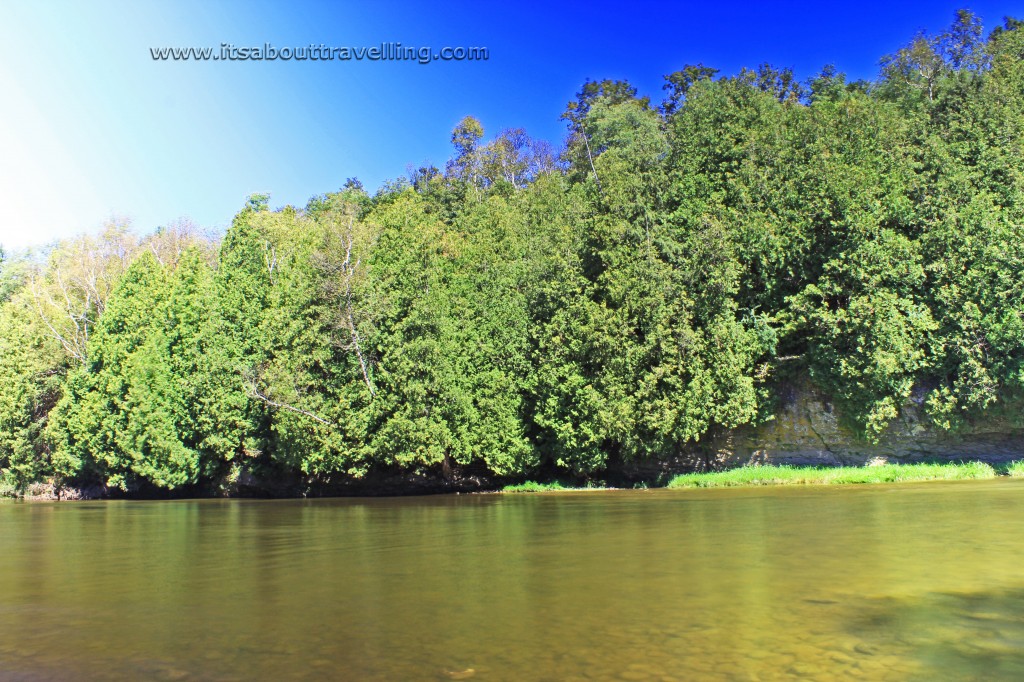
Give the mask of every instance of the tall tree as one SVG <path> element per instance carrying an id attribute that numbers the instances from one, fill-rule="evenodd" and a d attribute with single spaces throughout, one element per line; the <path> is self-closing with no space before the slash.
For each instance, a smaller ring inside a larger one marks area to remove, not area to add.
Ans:
<path id="1" fill-rule="evenodd" d="M 677 112 L 683 104 L 687 93 L 695 82 L 707 79 L 713 79 L 719 70 L 699 63 L 695 65 L 687 64 L 680 70 L 664 76 L 665 83 L 662 89 L 668 92 L 668 96 L 661 106 L 661 112 L 667 118 Z"/>

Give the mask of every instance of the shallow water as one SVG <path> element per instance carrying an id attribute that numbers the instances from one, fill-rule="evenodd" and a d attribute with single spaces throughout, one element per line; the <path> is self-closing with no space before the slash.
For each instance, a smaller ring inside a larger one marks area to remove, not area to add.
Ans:
<path id="1" fill-rule="evenodd" d="M 525 680 L 1024 679 L 1024 483 L 1006 480 L 867 487 L 598 492 L 505 496 L 493 495 L 367 500 L 0 503 L 0 680 L 196 680 L 309 679 L 361 680 Z"/>

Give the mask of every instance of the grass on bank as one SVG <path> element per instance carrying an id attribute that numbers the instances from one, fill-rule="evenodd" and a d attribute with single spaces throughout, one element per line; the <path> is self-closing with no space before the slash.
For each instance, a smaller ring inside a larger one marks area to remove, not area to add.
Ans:
<path id="1" fill-rule="evenodd" d="M 570 489 L 565 487 L 557 481 L 549 483 L 541 483 L 533 481 L 526 481 L 522 483 L 506 485 L 502 490 L 504 492 L 514 492 L 518 493 L 535 492 L 544 492 L 565 490 Z"/>
<path id="2" fill-rule="evenodd" d="M 798 467 L 783 465 L 746 466 L 725 471 L 677 475 L 669 481 L 667 488 L 703 488 L 772 485 L 840 485 L 939 480 L 992 479 L 998 474 L 991 465 L 981 462 L 951 463 L 888 464 L 864 467 Z M 1024 476 L 1024 462 L 1016 462 L 1008 466 L 1016 466 L 1020 473 L 1011 475 Z"/>
<path id="3" fill-rule="evenodd" d="M 858 467 L 801 467 L 786 465 L 752 465 L 724 471 L 684 474 L 673 477 L 667 484 L 667 488 L 707 488 L 782 485 L 841 485 L 943 480 L 991 479 L 999 475 L 1024 478 L 1024 459 L 1000 466 L 998 470 L 983 462 L 894 464 Z M 582 488 L 564 485 L 557 481 L 545 483 L 528 481 L 505 486 L 501 492 L 520 493 L 534 493 L 578 490 Z M 605 486 L 588 485 L 586 489 L 600 489 Z"/>
<path id="4" fill-rule="evenodd" d="M 1024 478 L 1024 460 L 1018 460 L 1009 463 L 1002 467 L 1001 468 L 1001 473 L 1014 478 Z"/>
<path id="5" fill-rule="evenodd" d="M 608 488 L 603 482 L 591 482 L 583 486 L 563 485 L 560 481 L 547 482 L 543 483 L 534 481 L 526 481 L 522 483 L 506 485 L 501 492 L 529 493 L 540 492 L 565 491 L 590 490 L 603 490 Z"/>

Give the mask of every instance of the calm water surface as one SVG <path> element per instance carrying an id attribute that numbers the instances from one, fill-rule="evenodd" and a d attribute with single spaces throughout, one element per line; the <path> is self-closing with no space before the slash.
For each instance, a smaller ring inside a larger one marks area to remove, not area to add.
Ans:
<path id="1" fill-rule="evenodd" d="M 399 680 L 525 680 L 1024 679 L 1024 484 L 1005 480 L 878 487 L 577 493 L 536 496 L 468 496 L 367 500 L 0 503 L 0 680 L 233 680 L 276 679 Z"/>

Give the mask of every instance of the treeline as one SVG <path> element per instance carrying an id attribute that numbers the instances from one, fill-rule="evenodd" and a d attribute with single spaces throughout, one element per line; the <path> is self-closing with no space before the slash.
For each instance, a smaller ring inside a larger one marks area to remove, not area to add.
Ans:
<path id="1" fill-rule="evenodd" d="M 452 134 L 453 156 L 444 168 L 423 167 L 369 195 L 356 179 L 303 207 L 269 210 L 267 196 L 252 196 L 220 240 L 179 225 L 140 239 L 122 227 L 57 245 L 43 257 L 7 257 L 0 268 L 0 466 L 7 481 L 168 488 L 286 474 L 326 483 L 382 471 L 454 476 L 471 472 L 510 478 L 542 471 L 588 476 L 621 462 L 669 457 L 707 441 L 708 434 L 771 417 L 776 377 L 804 373 L 833 396 L 849 426 L 875 440 L 911 399 L 922 405 L 937 427 L 952 430 L 991 415 L 1024 422 L 1024 23 L 1009 18 L 985 38 L 978 18 L 963 10 L 941 36 L 920 35 L 885 60 L 875 82 L 850 82 L 832 66 L 804 84 L 791 71 L 766 65 L 728 77 L 698 63 L 666 76 L 664 103 L 656 105 L 622 81 L 588 81 L 563 115 L 570 136 L 559 152 L 517 130 L 505 130 L 488 142 L 478 121 L 466 117 Z"/>

